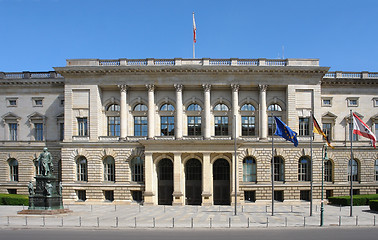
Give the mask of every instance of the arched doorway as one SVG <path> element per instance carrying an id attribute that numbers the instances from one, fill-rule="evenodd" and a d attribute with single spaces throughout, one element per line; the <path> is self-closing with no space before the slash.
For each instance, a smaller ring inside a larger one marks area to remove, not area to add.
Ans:
<path id="1" fill-rule="evenodd" d="M 223 159 L 219 159 L 214 162 L 213 167 L 213 187 L 214 205 L 230 205 L 230 166 L 227 160 Z"/>
<path id="2" fill-rule="evenodd" d="M 194 159 L 189 159 L 185 165 L 185 178 L 186 180 L 185 185 L 185 190 L 186 204 L 189 205 L 200 205 L 202 202 L 202 165 L 200 161 L 196 159 L 192 158 Z"/>
<path id="3" fill-rule="evenodd" d="M 172 205 L 173 198 L 172 193 L 173 195 L 173 164 L 171 160 L 166 158 L 161 160 L 158 164 L 158 204 L 161 205 Z"/>

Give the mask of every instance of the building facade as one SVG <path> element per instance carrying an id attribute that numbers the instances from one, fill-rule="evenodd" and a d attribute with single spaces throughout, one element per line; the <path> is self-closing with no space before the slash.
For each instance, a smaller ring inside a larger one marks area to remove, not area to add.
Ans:
<path id="1" fill-rule="evenodd" d="M 328 72 L 329 68 L 319 66 L 318 59 L 120 59 L 116 60 L 68 59 L 66 67 L 56 67 L 54 72 L 33 73 L 29 72 L 13 73 L 0 73 L 0 118 L 0 193 L 26 194 L 28 181 L 33 181 L 39 169 L 36 159 L 44 146 L 48 147 L 54 158 L 54 171 L 63 183 L 63 196 L 65 203 L 106 203 L 125 204 L 142 203 L 146 205 L 232 205 L 237 197 L 238 203 L 251 204 L 272 200 L 271 165 L 274 170 L 275 200 L 282 201 L 310 200 L 312 186 L 314 199 L 321 199 L 321 188 L 322 156 L 324 141 L 320 135 L 314 135 L 311 148 L 311 112 L 315 116 L 335 148 L 328 148 L 328 160 L 324 162 L 325 193 L 327 197 L 349 194 L 350 179 L 354 182 L 354 194 L 369 194 L 378 192 L 378 152 L 367 139 L 349 135 L 351 109 L 378 134 L 378 73 L 360 72 Z M 279 117 L 298 134 L 298 148 L 278 136 L 274 137 L 274 148 L 272 152 L 272 137 L 275 125 L 272 116 Z M 351 163 L 350 144 L 352 136 L 354 157 Z"/>

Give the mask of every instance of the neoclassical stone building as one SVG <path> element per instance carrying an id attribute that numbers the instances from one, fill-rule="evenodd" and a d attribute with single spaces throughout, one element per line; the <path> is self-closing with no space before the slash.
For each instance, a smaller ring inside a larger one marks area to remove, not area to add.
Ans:
<path id="1" fill-rule="evenodd" d="M 63 183 L 64 203 L 125 203 L 193 205 L 233 204 L 236 195 L 239 203 L 252 204 L 271 200 L 271 174 L 273 115 L 279 117 L 298 134 L 299 146 L 295 147 L 280 137 L 274 136 L 274 172 L 275 187 L 274 198 L 279 201 L 309 200 L 311 180 L 313 185 L 313 199 L 320 199 L 322 152 L 324 143 L 320 135 L 314 135 L 312 155 L 310 149 L 311 124 L 310 117 L 311 111 L 330 139 L 335 149 L 328 149 L 328 159 L 324 164 L 325 193 L 327 197 L 348 194 L 351 178 L 354 183 L 354 194 L 376 193 L 378 189 L 378 152 L 367 139 L 354 136 L 354 149 L 353 174 L 349 175 L 348 166 L 350 157 L 349 112 L 353 110 L 378 134 L 378 73 L 360 72 L 328 72 L 329 68 L 319 66 L 318 59 L 137 59 L 102 60 L 94 59 L 68 59 L 66 67 L 56 67 L 54 72 L 42 72 L 0 73 L 0 192 L 26 194 L 28 181 L 33 181 L 39 169 L 36 159 L 44 146 L 48 147 L 54 158 L 54 170 Z"/>

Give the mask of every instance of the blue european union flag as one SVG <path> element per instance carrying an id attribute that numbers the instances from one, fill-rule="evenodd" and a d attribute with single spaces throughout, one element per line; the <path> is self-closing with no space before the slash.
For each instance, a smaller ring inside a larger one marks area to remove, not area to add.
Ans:
<path id="1" fill-rule="evenodd" d="M 274 134 L 283 138 L 295 144 L 293 145 L 296 147 L 298 146 L 297 133 L 292 130 L 283 122 L 278 118 L 277 117 L 273 117 L 275 118 L 276 126 L 276 130 Z"/>

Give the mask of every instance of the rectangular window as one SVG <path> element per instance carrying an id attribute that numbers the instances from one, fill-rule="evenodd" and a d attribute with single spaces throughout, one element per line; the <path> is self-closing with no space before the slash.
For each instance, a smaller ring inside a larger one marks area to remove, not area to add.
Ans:
<path id="1" fill-rule="evenodd" d="M 161 136 L 174 136 L 174 117 L 172 116 L 161 116 Z"/>
<path id="2" fill-rule="evenodd" d="M 268 134 L 269 136 L 273 136 L 274 133 L 276 129 L 276 124 L 274 118 L 270 116 L 268 116 Z M 277 116 L 277 119 L 278 117 L 281 121 L 282 120 L 281 116 Z"/>
<path id="3" fill-rule="evenodd" d="M 326 107 L 330 107 L 332 104 L 332 102 L 330 98 L 326 98 L 322 99 L 322 106 Z"/>
<path id="4" fill-rule="evenodd" d="M 60 136 L 59 140 L 60 138 L 61 142 L 64 138 L 64 123 L 59 123 L 59 128 Z"/>
<path id="5" fill-rule="evenodd" d="M 333 196 L 333 190 L 326 190 L 326 199 L 328 199 L 328 198 Z"/>
<path id="6" fill-rule="evenodd" d="M 42 107 L 43 105 L 43 99 L 45 98 L 41 97 L 33 97 L 32 99 L 32 103 L 33 107 Z"/>
<path id="7" fill-rule="evenodd" d="M 353 141 L 358 141 L 358 137 L 357 137 L 358 135 L 357 134 L 353 134 L 353 124 L 349 123 L 349 133 L 348 131 L 349 136 L 349 140 L 350 142 L 353 136 Z"/>
<path id="8" fill-rule="evenodd" d="M 256 191 L 244 191 L 244 198 L 245 202 L 255 202 L 256 200 Z"/>
<path id="9" fill-rule="evenodd" d="M 35 140 L 38 141 L 42 141 L 44 140 L 43 135 L 44 135 L 43 132 L 43 123 L 37 123 L 33 124 L 35 125 Z"/>
<path id="10" fill-rule="evenodd" d="M 7 189 L 9 195 L 10 194 L 17 194 L 17 189 Z"/>
<path id="11" fill-rule="evenodd" d="M 360 195 L 360 189 L 353 189 L 353 195 Z"/>
<path id="12" fill-rule="evenodd" d="M 78 126 L 78 136 L 88 136 L 87 125 L 87 119 L 86 117 L 84 118 L 77 118 Z"/>
<path id="13" fill-rule="evenodd" d="M 114 191 L 112 190 L 106 190 L 108 191 L 104 191 L 104 196 L 106 201 L 110 201 L 110 202 L 114 201 Z"/>
<path id="14" fill-rule="evenodd" d="M 254 136 L 256 134 L 255 129 L 255 117 L 253 116 L 242 116 L 242 136 Z"/>
<path id="15" fill-rule="evenodd" d="M 309 131 L 310 133 L 309 128 L 310 130 L 309 122 L 309 118 L 305 118 L 301 117 L 299 119 L 299 136 L 309 136 Z"/>
<path id="16" fill-rule="evenodd" d="M 84 190 L 77 190 L 76 193 L 78 200 L 79 201 L 86 201 L 87 197 L 86 199 L 86 191 Z"/>
<path id="17" fill-rule="evenodd" d="M 17 101 L 14 99 L 9 99 L 9 103 L 8 101 L 9 106 L 17 106 Z"/>
<path id="18" fill-rule="evenodd" d="M 17 133 L 17 128 L 18 124 L 16 123 L 9 123 L 9 129 L 10 133 L 9 136 L 9 140 L 13 141 L 17 141 L 18 136 Z"/>
<path id="19" fill-rule="evenodd" d="M 108 136 L 120 136 L 120 117 L 116 116 L 114 117 L 108 117 Z"/>
<path id="20" fill-rule="evenodd" d="M 136 117 L 138 116 L 134 117 L 134 136 L 147 136 L 148 127 L 147 122 L 147 117 Z"/>
<path id="21" fill-rule="evenodd" d="M 311 198 L 310 194 L 311 196 L 310 190 L 301 190 L 300 193 L 300 200 L 310 201 L 310 196 Z"/>
<path id="22" fill-rule="evenodd" d="M 201 128 L 201 117 L 199 116 L 190 116 L 186 119 L 188 119 L 188 136 L 200 136 L 202 135 Z"/>
<path id="23" fill-rule="evenodd" d="M 215 119 L 215 136 L 228 136 L 228 117 L 222 117 L 216 116 Z"/>
<path id="24" fill-rule="evenodd" d="M 280 190 L 278 191 L 274 191 L 274 200 L 276 201 L 283 202 L 284 200 L 284 191 Z"/>
<path id="25" fill-rule="evenodd" d="M 348 107 L 358 107 L 358 98 L 347 98 Z"/>
<path id="26" fill-rule="evenodd" d="M 142 191 L 131 191 L 132 198 L 134 202 L 138 202 L 138 203 L 142 202 L 143 198 L 142 193 Z"/>
<path id="27" fill-rule="evenodd" d="M 332 124 L 330 123 L 323 123 L 323 131 L 327 137 L 329 141 L 332 140 Z"/>

